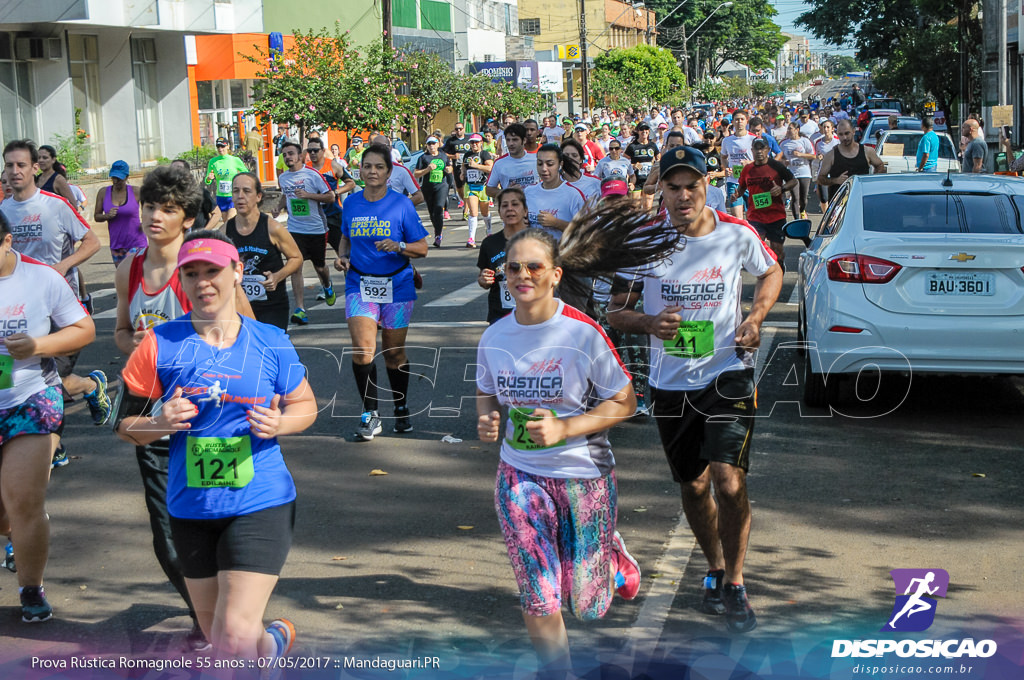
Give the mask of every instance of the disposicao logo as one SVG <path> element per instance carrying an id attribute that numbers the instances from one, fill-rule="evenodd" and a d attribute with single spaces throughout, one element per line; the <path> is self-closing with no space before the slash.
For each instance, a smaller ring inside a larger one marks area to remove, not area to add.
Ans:
<path id="1" fill-rule="evenodd" d="M 926 630 L 933 624 L 939 598 L 945 598 L 949 582 L 949 573 L 942 569 L 932 568 L 928 569 L 895 569 L 890 571 L 895 587 L 895 602 L 887 623 L 879 632 L 918 632 Z M 940 640 L 923 639 L 883 640 L 833 640 L 832 657 L 880 657 L 893 652 L 899 657 L 938 658 L 985 658 L 993 656 L 998 648 L 993 640 L 976 641 L 971 638 Z"/>
<path id="2" fill-rule="evenodd" d="M 895 603 L 888 623 L 880 631 L 920 632 L 928 629 L 934 621 L 938 601 L 937 597 L 945 598 L 949 582 L 949 573 L 942 569 L 895 569 L 890 571 L 895 585 L 896 593 Z"/>

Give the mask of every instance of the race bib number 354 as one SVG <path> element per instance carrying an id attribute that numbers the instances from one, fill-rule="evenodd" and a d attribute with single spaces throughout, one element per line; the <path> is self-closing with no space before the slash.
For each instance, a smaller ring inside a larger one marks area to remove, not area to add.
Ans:
<path id="1" fill-rule="evenodd" d="M 682 321 L 673 339 L 663 341 L 664 351 L 671 356 L 684 359 L 699 359 L 711 356 L 714 352 L 714 322 L 709 320 L 702 321 Z"/>
<path id="2" fill-rule="evenodd" d="M 196 437 L 188 436 L 186 454 L 187 466 L 187 485 L 191 488 L 242 488 L 251 482 L 254 476 L 251 443 L 249 436 L 219 438 L 215 437 Z"/>

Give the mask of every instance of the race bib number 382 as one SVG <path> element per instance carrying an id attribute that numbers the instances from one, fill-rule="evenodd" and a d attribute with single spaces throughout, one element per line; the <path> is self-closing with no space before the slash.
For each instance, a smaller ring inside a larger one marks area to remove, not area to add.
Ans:
<path id="1" fill-rule="evenodd" d="M 248 435 L 236 437 L 188 437 L 186 450 L 187 470 L 187 485 L 191 488 L 242 488 L 249 484 L 254 476 L 254 469 L 250 439 Z"/>

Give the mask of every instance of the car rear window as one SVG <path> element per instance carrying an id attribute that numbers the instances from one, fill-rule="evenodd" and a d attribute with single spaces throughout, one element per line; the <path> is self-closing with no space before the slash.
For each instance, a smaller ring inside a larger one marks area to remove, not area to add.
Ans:
<path id="1" fill-rule="evenodd" d="M 922 135 L 890 133 L 885 139 L 882 154 L 889 156 L 916 156 L 918 148 Z M 951 141 L 948 136 L 939 136 L 939 158 L 949 160 L 956 160 L 956 154 Z"/>
<path id="2" fill-rule="evenodd" d="M 1022 234 L 1021 212 L 1024 207 L 1024 197 L 998 194 L 958 192 L 915 192 L 864 196 L 864 231 L 895 233 L 961 233 L 984 234 Z"/>

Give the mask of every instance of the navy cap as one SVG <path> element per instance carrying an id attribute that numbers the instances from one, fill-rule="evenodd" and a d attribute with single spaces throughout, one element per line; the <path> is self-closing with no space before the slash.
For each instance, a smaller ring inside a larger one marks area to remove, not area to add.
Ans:
<path id="1" fill-rule="evenodd" d="M 703 176 L 707 175 L 707 168 L 704 154 L 691 146 L 684 145 L 675 147 L 664 154 L 660 161 L 660 176 L 663 180 L 673 171 L 680 168 L 688 168 Z"/>

